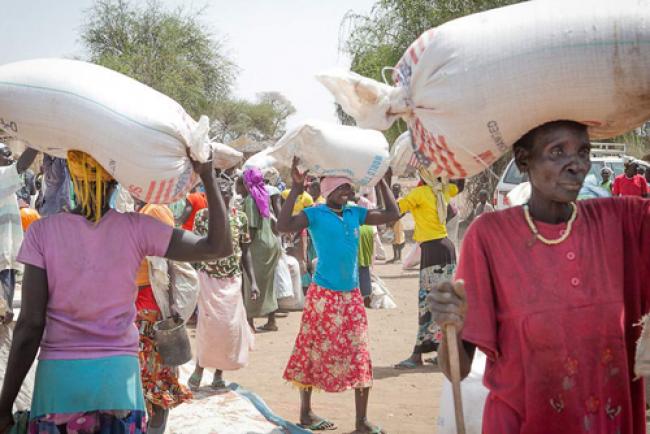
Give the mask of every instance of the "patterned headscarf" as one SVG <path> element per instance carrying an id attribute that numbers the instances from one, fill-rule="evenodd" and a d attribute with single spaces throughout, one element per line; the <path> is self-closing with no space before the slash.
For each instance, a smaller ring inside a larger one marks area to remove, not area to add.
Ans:
<path id="1" fill-rule="evenodd" d="M 264 178 L 260 169 L 256 168 L 245 169 L 243 176 L 244 182 L 247 189 L 253 198 L 262 217 L 267 218 L 270 216 L 269 199 L 269 195 L 267 190 L 265 187 Z"/>

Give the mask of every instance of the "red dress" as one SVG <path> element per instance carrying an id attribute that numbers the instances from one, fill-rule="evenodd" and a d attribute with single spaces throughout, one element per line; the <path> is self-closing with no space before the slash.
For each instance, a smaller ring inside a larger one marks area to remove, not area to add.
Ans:
<path id="1" fill-rule="evenodd" d="M 456 278 L 465 280 L 468 302 L 466 325 L 462 332 L 463 339 L 478 345 L 488 356 L 484 381 L 490 392 L 484 411 L 483 430 L 484 434 L 539 433 L 645 434 L 645 417 L 643 380 L 633 381 L 634 348 L 641 330 L 633 325 L 650 309 L 647 273 L 650 257 L 650 201 L 627 198 L 594 200 L 578 203 L 578 215 L 568 240 L 553 247 L 534 241 L 521 207 L 483 215 L 470 227 L 464 241 Z M 548 238 L 558 238 L 567 225 L 552 225 L 536 222 L 540 232 Z"/>

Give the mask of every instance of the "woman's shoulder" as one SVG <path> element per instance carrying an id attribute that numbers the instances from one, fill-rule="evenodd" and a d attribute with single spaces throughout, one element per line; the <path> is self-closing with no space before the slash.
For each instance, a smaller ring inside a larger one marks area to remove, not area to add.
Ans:
<path id="1" fill-rule="evenodd" d="M 619 197 L 591 199 L 578 202 L 578 210 L 588 218 L 596 218 L 600 219 L 611 218 L 615 219 L 636 218 L 640 218 L 650 211 L 650 201 L 640 197 L 631 197 Z"/>

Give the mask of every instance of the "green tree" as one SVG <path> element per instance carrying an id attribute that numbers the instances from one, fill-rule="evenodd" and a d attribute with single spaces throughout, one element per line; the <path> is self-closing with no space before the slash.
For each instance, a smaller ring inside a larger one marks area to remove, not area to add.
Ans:
<path id="1" fill-rule="evenodd" d="M 144 83 L 178 101 L 192 116 L 197 117 L 205 111 L 214 100 L 228 98 L 237 72 L 236 66 L 227 56 L 222 42 L 217 40 L 199 19 L 200 12 L 188 13 L 181 9 L 170 11 L 165 9 L 155 0 L 148 1 L 144 7 L 137 7 L 127 0 L 98 0 L 87 12 L 87 18 L 82 30 L 81 39 L 88 53 L 89 60 L 127 75 Z"/>
<path id="2" fill-rule="evenodd" d="M 257 95 L 256 100 L 252 102 L 240 99 L 233 99 L 213 102 L 210 114 L 212 121 L 212 132 L 218 140 L 227 143 L 237 139 L 244 135 L 258 142 L 273 141 L 277 140 L 286 132 L 286 119 L 296 112 L 295 108 L 289 100 L 278 92 L 264 92 Z"/>

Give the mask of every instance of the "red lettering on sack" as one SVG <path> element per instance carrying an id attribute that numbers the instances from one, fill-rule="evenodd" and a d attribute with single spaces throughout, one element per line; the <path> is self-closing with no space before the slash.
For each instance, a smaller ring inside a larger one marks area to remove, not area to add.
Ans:
<path id="1" fill-rule="evenodd" d="M 169 180 L 165 194 L 163 200 L 166 203 L 170 201 L 170 198 L 172 190 L 173 185 L 177 182 L 177 178 L 173 178 Z"/>
<path id="2" fill-rule="evenodd" d="M 143 190 L 142 189 L 141 187 L 133 185 L 128 186 L 128 190 L 130 193 L 138 198 L 140 198 L 141 195 Z"/>
<path id="3" fill-rule="evenodd" d="M 414 65 L 418 63 L 419 60 L 416 52 L 413 45 L 409 48 L 409 50 L 408 51 Z"/>
<path id="4" fill-rule="evenodd" d="M 151 181 L 150 185 L 144 200 L 145 202 L 150 203 L 151 197 L 155 189 L 156 183 L 155 181 Z"/>

